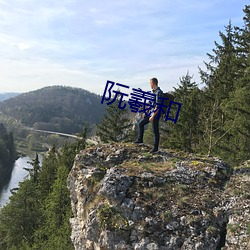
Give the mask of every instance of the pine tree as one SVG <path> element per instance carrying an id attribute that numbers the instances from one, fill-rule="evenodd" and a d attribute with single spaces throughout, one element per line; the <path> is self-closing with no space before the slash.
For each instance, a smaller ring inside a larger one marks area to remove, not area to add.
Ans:
<path id="1" fill-rule="evenodd" d="M 198 88 L 196 83 L 192 82 L 192 78 L 187 72 L 187 75 L 182 77 L 179 84 L 178 88 L 175 88 L 174 97 L 175 95 L 175 101 L 182 104 L 178 120 L 176 124 L 170 121 L 167 121 L 168 125 L 168 130 L 170 130 L 168 138 L 166 139 L 165 146 L 170 147 L 181 149 L 187 151 L 193 151 L 194 148 L 198 141 L 199 132 L 198 127 L 199 112 L 200 106 L 200 92 L 201 92 Z M 175 116 L 176 112 L 174 104 L 171 108 L 171 113 Z"/>
<path id="2" fill-rule="evenodd" d="M 44 158 L 43 160 L 43 164 L 39 175 L 39 184 L 38 182 L 40 193 L 41 191 L 40 197 L 42 201 L 44 200 L 51 191 L 51 188 L 56 178 L 56 175 L 58 163 L 57 153 L 55 147 L 52 147 Z"/>
<path id="3" fill-rule="evenodd" d="M 80 139 L 79 138 L 75 145 L 76 149 L 77 150 L 79 151 L 84 149 L 86 146 L 87 130 L 87 125 L 85 124 L 82 131 L 81 132 L 77 134 Z"/>
<path id="4" fill-rule="evenodd" d="M 152 144 L 154 141 L 154 135 L 152 127 L 152 123 L 150 123 L 146 125 L 145 128 L 144 139 L 144 143 L 148 144 Z M 160 142 L 162 138 L 162 137 L 160 133 Z M 160 132 L 161 134 L 161 129 Z M 160 125 L 160 122 L 159 123 Z"/>
<path id="5" fill-rule="evenodd" d="M 222 108 L 224 112 L 228 118 L 225 122 L 225 128 L 230 130 L 230 136 L 228 136 L 227 142 L 230 147 L 230 153 L 229 158 L 235 163 L 246 160 L 250 158 L 250 99 L 250 49 L 249 45 L 250 37 L 250 5 L 247 5 L 244 10 L 245 15 L 243 19 L 244 21 L 244 26 L 241 28 L 235 26 L 234 42 L 235 40 L 235 48 L 237 56 L 237 77 L 235 81 L 234 80 L 235 90 L 230 94 L 229 98 L 222 103 Z M 233 129 L 229 128 L 233 125 Z M 225 157 L 225 153 L 221 156 Z"/>
<path id="6" fill-rule="evenodd" d="M 116 142 L 128 140 L 130 132 L 131 127 L 130 120 L 128 117 L 128 112 L 126 108 L 124 109 L 120 109 L 118 105 L 119 105 L 119 103 L 120 97 L 118 97 L 116 101 L 106 107 L 107 114 L 104 114 L 103 118 L 100 124 L 97 125 L 97 134 L 103 142 L 107 143 L 108 142 Z"/>
<path id="7" fill-rule="evenodd" d="M 32 179 L 34 183 L 38 184 L 38 177 L 40 169 L 40 164 L 38 155 L 36 152 L 36 156 L 35 159 L 34 159 L 30 162 L 29 162 L 33 167 L 32 169 L 28 169 L 24 168 L 29 172 L 31 179 Z"/>
<path id="8" fill-rule="evenodd" d="M 44 204 L 43 213 L 43 217 L 44 219 L 41 227 L 36 231 L 35 236 L 35 243 L 33 248 L 41 250 L 54 249 L 73 249 L 72 243 L 70 239 L 70 232 L 69 220 L 71 216 L 71 207 L 70 203 L 69 192 L 67 188 L 66 182 L 69 170 L 63 165 L 59 165 L 56 175 L 56 179 L 52 186 L 51 192 L 46 199 Z"/>
<path id="9" fill-rule="evenodd" d="M 36 191 L 36 187 L 33 182 L 28 179 L 21 183 L 20 183 L 18 191 L 10 197 L 10 203 L 0 210 L 0 249 L 20 249 L 22 242 L 26 242 L 27 244 L 31 244 L 33 240 L 33 236 L 34 230 L 38 225 L 40 216 L 39 203 Z"/>
<path id="10" fill-rule="evenodd" d="M 238 68 L 237 63 L 237 54 L 235 49 L 233 28 L 231 22 L 226 27 L 226 34 L 220 32 L 220 37 L 222 41 L 222 46 L 216 42 L 215 43 L 216 48 L 212 50 L 214 54 L 208 54 L 209 59 L 209 63 L 205 63 L 207 70 L 207 72 L 200 70 L 202 80 L 206 85 L 204 93 L 200 123 L 204 130 L 203 134 L 204 142 L 201 146 L 205 149 L 207 149 L 207 154 L 220 154 L 227 151 L 229 153 L 230 149 L 228 146 L 228 138 L 234 126 L 235 116 L 229 127 L 225 127 L 225 123 L 228 118 L 223 109 L 222 104 L 223 102 L 227 102 L 236 87 L 235 82 L 237 78 L 237 72 Z"/>
<path id="11" fill-rule="evenodd" d="M 160 146 L 164 148 L 171 147 L 170 145 L 171 143 L 170 144 L 171 136 L 171 128 L 175 129 L 174 128 L 174 126 L 171 127 L 170 124 L 170 122 L 164 121 L 162 118 L 162 121 L 161 119 L 159 123 L 160 139 Z"/>

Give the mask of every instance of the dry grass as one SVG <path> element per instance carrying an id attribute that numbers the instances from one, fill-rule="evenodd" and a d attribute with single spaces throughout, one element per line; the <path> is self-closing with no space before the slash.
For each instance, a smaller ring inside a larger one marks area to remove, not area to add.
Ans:
<path id="1" fill-rule="evenodd" d="M 128 171 L 129 175 L 137 176 L 145 171 L 153 173 L 153 174 L 162 176 L 165 172 L 173 170 L 175 167 L 175 163 L 171 161 L 161 162 L 142 162 L 128 161 L 118 166 L 125 169 Z"/>

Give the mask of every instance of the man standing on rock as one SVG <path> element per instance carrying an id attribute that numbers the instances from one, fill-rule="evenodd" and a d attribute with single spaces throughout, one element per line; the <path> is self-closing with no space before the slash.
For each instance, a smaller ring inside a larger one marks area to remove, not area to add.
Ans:
<path id="1" fill-rule="evenodd" d="M 152 122 L 152 126 L 154 135 L 154 146 L 150 153 L 154 153 L 158 151 L 159 141 L 160 137 L 159 130 L 159 120 L 157 116 L 157 115 L 159 111 L 157 105 L 157 103 L 160 103 L 159 98 L 160 97 L 161 97 L 163 93 L 161 89 L 158 86 L 158 82 L 157 78 L 154 78 L 150 79 L 150 87 L 152 91 L 152 92 L 155 96 L 154 100 L 153 107 L 149 112 L 150 115 L 146 115 L 145 113 L 142 114 L 142 118 L 144 118 L 139 122 L 138 126 L 139 128 L 138 135 L 138 139 L 134 142 L 139 144 L 142 143 L 143 143 L 144 127 L 144 126 L 150 122 Z"/>

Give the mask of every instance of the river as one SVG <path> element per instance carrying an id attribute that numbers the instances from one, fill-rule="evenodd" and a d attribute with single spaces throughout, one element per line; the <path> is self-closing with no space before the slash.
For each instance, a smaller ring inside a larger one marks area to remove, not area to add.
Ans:
<path id="1" fill-rule="evenodd" d="M 24 157 L 22 157 L 18 158 L 14 164 L 13 170 L 12 171 L 11 178 L 8 184 L 3 187 L 1 191 L 0 189 L 0 208 L 4 206 L 9 200 L 9 198 L 11 195 L 11 189 L 19 187 L 18 186 L 19 182 L 23 180 L 26 177 L 28 177 L 28 171 L 23 169 L 25 168 L 23 167 L 29 168 L 33 167 L 28 163 L 26 162 L 31 161 L 31 158 L 27 156 Z"/>

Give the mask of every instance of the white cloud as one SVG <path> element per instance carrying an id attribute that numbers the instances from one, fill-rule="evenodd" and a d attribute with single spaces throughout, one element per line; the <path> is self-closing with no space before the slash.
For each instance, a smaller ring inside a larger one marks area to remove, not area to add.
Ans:
<path id="1" fill-rule="evenodd" d="M 198 79 L 198 65 L 202 65 L 207 53 L 211 51 L 214 42 L 218 37 L 218 32 L 227 24 L 226 19 L 238 20 L 243 15 L 240 9 L 245 6 L 237 0 L 216 0 L 206 1 L 190 0 L 187 4 L 180 0 L 160 0 L 152 1 L 146 0 L 102 1 L 94 0 L 90 2 L 72 0 L 52 1 L 35 1 L 31 0 L 21 1 L 6 1 L 0 0 L 0 62 L 2 66 L 0 78 L 0 91 L 6 91 L 11 88 L 15 91 L 27 90 L 51 84 L 67 84 L 84 88 L 101 93 L 105 83 L 109 79 L 133 86 L 143 85 L 153 76 L 158 77 L 169 88 L 178 82 L 180 77 L 188 71 Z M 224 9 L 217 8 L 224 4 Z"/>
<path id="2" fill-rule="evenodd" d="M 31 48 L 31 45 L 27 43 L 18 43 L 17 46 L 20 50 L 25 50 Z"/>

